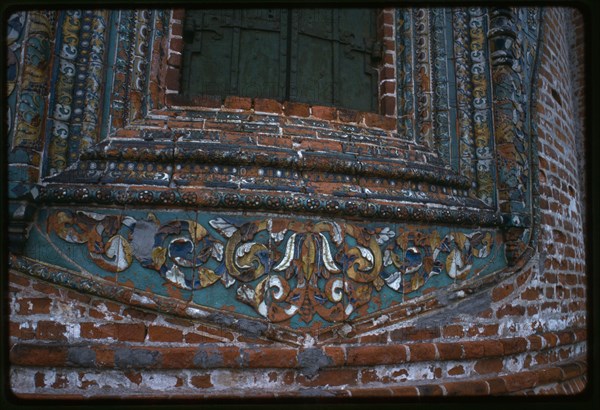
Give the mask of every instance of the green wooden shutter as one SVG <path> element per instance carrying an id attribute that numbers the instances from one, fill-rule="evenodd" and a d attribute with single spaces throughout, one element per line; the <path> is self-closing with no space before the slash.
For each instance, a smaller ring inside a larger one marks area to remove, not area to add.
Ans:
<path id="1" fill-rule="evenodd" d="M 222 10 L 191 10 L 186 12 L 184 37 L 185 41 L 182 81 L 182 90 L 185 95 L 233 95 L 270 98 L 344 107 L 367 111 L 375 111 L 377 106 L 377 72 L 373 56 L 378 52 L 376 33 L 376 14 L 374 9 L 226 9 Z"/>

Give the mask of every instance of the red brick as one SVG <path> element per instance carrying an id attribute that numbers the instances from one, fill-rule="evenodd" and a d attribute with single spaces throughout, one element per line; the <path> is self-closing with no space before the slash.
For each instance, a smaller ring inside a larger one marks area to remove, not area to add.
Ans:
<path id="1" fill-rule="evenodd" d="M 169 67 L 165 78 L 165 82 L 167 89 L 171 90 L 175 90 L 175 91 L 179 89 L 180 81 L 180 72 L 176 68 L 170 67 Z M 177 39 L 172 40 L 177 42 Z"/>
<path id="2" fill-rule="evenodd" d="M 505 298 L 513 292 L 514 288 L 515 287 L 511 284 L 505 284 L 496 287 L 493 289 L 491 294 L 493 303 L 494 302 L 496 302 Z"/>
<path id="3" fill-rule="evenodd" d="M 123 315 L 131 318 L 146 321 L 152 321 L 156 319 L 157 315 L 154 313 L 149 312 L 142 310 L 134 308 L 125 308 L 123 311 Z"/>
<path id="4" fill-rule="evenodd" d="M 486 379 L 486 383 L 488 384 L 489 388 L 489 394 L 492 395 L 502 395 L 506 393 L 507 389 L 505 380 L 501 377 L 497 377 L 490 379 Z"/>
<path id="5" fill-rule="evenodd" d="M 521 295 L 521 299 L 528 300 L 537 300 L 541 298 L 543 294 L 541 288 L 527 288 Z"/>
<path id="6" fill-rule="evenodd" d="M 318 119 L 329 120 L 335 120 L 337 117 L 337 112 L 335 108 L 326 106 L 312 106 L 311 109 L 312 112 L 312 116 L 318 118 Z"/>
<path id="7" fill-rule="evenodd" d="M 195 375 L 191 377 L 190 381 L 193 386 L 197 388 L 204 389 L 206 389 L 214 387 L 212 383 L 210 374 L 203 374 L 201 375 Z"/>
<path id="8" fill-rule="evenodd" d="M 487 395 L 489 391 L 488 384 L 483 381 L 469 380 L 470 381 L 465 381 L 444 383 L 443 385 L 446 391 L 446 396 L 476 396 Z"/>
<path id="9" fill-rule="evenodd" d="M 549 368 L 545 369 L 541 369 L 537 371 L 538 383 L 540 385 L 548 384 L 560 381 L 562 378 L 562 371 L 558 368 Z"/>
<path id="10" fill-rule="evenodd" d="M 185 17 L 185 9 L 173 9 L 172 14 L 172 18 L 178 20 L 183 20 Z"/>
<path id="11" fill-rule="evenodd" d="M 384 96 L 379 102 L 380 110 L 384 115 L 395 115 L 396 107 L 396 98 L 393 97 L 389 95 Z"/>
<path id="12" fill-rule="evenodd" d="M 126 342 L 144 342 L 146 335 L 146 326 L 141 323 L 118 323 L 114 325 L 115 327 L 115 333 L 116 337 L 119 341 Z"/>
<path id="13" fill-rule="evenodd" d="M 435 345 L 431 343 L 419 343 L 415 344 L 408 345 L 410 349 L 410 362 L 427 361 L 431 361 L 436 359 L 436 352 Z"/>
<path id="14" fill-rule="evenodd" d="M 498 319 L 500 319 L 506 316 L 524 316 L 525 312 L 526 311 L 524 306 L 516 305 L 518 306 L 508 305 L 504 305 L 504 306 L 497 310 L 496 315 Z"/>
<path id="15" fill-rule="evenodd" d="M 332 367 L 339 367 L 345 365 L 346 361 L 346 353 L 344 347 L 334 346 L 324 346 L 323 350 L 325 354 L 329 359 L 331 363 L 330 363 Z"/>
<path id="16" fill-rule="evenodd" d="M 436 344 L 438 351 L 440 360 L 457 360 L 462 358 L 463 353 L 463 349 L 461 344 L 457 343 L 438 343 Z"/>
<path id="17" fill-rule="evenodd" d="M 484 345 L 480 342 L 463 342 L 461 344 L 463 348 L 463 358 L 468 359 L 479 358 L 484 356 Z"/>
<path id="18" fill-rule="evenodd" d="M 339 121 L 345 122 L 349 122 L 358 123 L 360 120 L 362 115 L 359 111 L 341 108 L 337 110 L 337 112 Z"/>
<path id="19" fill-rule="evenodd" d="M 162 367 L 170 369 L 184 369 L 193 367 L 194 357 L 197 351 L 196 347 L 180 347 L 176 348 L 168 348 L 160 350 L 160 355 L 162 359 Z"/>
<path id="20" fill-rule="evenodd" d="M 357 369 L 343 368 L 339 369 L 321 370 L 314 378 L 310 379 L 303 375 L 297 375 L 296 381 L 299 385 L 309 387 L 336 386 L 340 386 L 345 385 L 352 386 L 356 385 L 359 379 Z"/>
<path id="21" fill-rule="evenodd" d="M 502 343 L 504 354 L 506 355 L 510 355 L 514 354 L 521 353 L 527 350 L 527 339 L 520 337 L 516 337 L 518 338 L 502 339 L 500 341 L 501 345 Z"/>
<path id="22" fill-rule="evenodd" d="M 241 349 L 241 355 L 246 359 L 244 361 L 246 366 L 250 368 L 294 368 L 297 364 L 297 351 L 293 349 L 269 348 L 265 347 L 263 348 L 245 348 Z"/>
<path id="23" fill-rule="evenodd" d="M 34 378 L 35 387 L 38 388 L 44 388 L 46 387 L 45 382 L 45 373 L 39 371 L 35 373 Z"/>
<path id="24" fill-rule="evenodd" d="M 476 336 L 496 336 L 499 326 L 498 324 L 493 324 L 491 325 L 477 325 L 473 326 L 467 330 L 467 336 L 473 337 Z"/>
<path id="25" fill-rule="evenodd" d="M 150 325 L 148 328 L 148 337 L 150 341 L 163 342 L 183 342 L 183 331 L 169 327 L 157 325 Z"/>
<path id="26" fill-rule="evenodd" d="M 50 313 L 50 311 L 52 300 L 44 297 L 45 298 L 24 298 L 18 300 L 19 308 L 17 313 L 23 315 L 42 314 L 46 314 Z"/>
<path id="27" fill-rule="evenodd" d="M 82 303 L 87 304 L 90 302 L 91 298 L 89 295 L 87 295 L 73 291 L 69 290 L 62 290 L 61 292 L 63 296 L 62 295 L 63 300 L 76 301 L 78 301 Z"/>
<path id="28" fill-rule="evenodd" d="M 143 379 L 142 375 L 140 372 L 136 372 L 132 370 L 128 370 L 123 374 L 133 383 L 140 385 Z"/>
<path id="29" fill-rule="evenodd" d="M 60 367 L 64 366 L 67 360 L 67 349 L 65 346 L 47 345 L 35 345 L 15 344 L 9 353 L 9 360 L 11 365 L 20 366 L 49 367 Z"/>
<path id="30" fill-rule="evenodd" d="M 430 384 L 426 384 L 428 385 L 421 385 L 417 386 L 419 393 L 419 397 L 428 397 L 443 396 L 444 392 L 440 386 L 438 385 Z"/>
<path id="31" fill-rule="evenodd" d="M 270 99 L 258 98 L 254 98 L 254 108 L 255 112 L 264 112 L 271 113 L 282 114 L 283 110 L 282 104 L 276 100 Z"/>
<path id="32" fill-rule="evenodd" d="M 440 337 L 440 331 L 439 327 L 435 327 L 426 329 L 420 329 L 412 327 L 408 327 L 395 330 L 390 333 L 390 339 L 393 341 L 398 341 L 402 342 L 407 341 L 419 341 L 430 340 L 435 339 Z"/>
<path id="33" fill-rule="evenodd" d="M 464 335 L 463 327 L 462 325 L 458 325 L 454 324 L 456 325 L 450 325 L 444 326 L 443 331 L 442 329 L 442 334 L 444 338 L 459 337 L 463 337 Z"/>
<path id="34" fill-rule="evenodd" d="M 478 360 L 475 364 L 474 368 L 476 372 L 482 375 L 486 374 L 495 373 L 499 373 L 503 368 L 503 362 L 501 358 L 483 358 L 485 359 Z"/>
<path id="35" fill-rule="evenodd" d="M 11 272 L 10 271 L 9 278 L 9 283 L 12 283 L 17 284 L 23 287 L 23 288 L 27 288 L 31 287 L 31 282 L 29 279 Z M 35 289 L 35 286 L 41 284 L 37 282 L 33 285 Z"/>
<path id="36" fill-rule="evenodd" d="M 194 344 L 198 344 L 211 343 L 220 342 L 220 340 L 215 338 L 212 338 L 208 336 L 202 335 L 195 333 L 186 333 L 184 336 L 184 341 L 185 343 Z"/>
<path id="37" fill-rule="evenodd" d="M 222 97 L 218 96 L 200 95 L 201 96 L 196 96 L 191 99 L 191 105 L 209 108 L 221 108 L 222 104 Z"/>
<path id="38" fill-rule="evenodd" d="M 529 341 L 529 350 L 534 351 L 540 350 L 543 346 L 543 342 L 541 337 L 537 335 L 532 335 L 527 337 Z"/>
<path id="39" fill-rule="evenodd" d="M 229 109 L 250 110 L 252 107 L 252 99 L 248 97 L 226 96 L 224 103 L 224 107 Z"/>
<path id="40" fill-rule="evenodd" d="M 346 353 L 347 357 L 346 362 L 348 366 L 361 366 L 370 365 L 391 364 L 404 363 L 406 360 L 406 350 L 404 345 L 395 345 L 375 346 L 350 346 L 346 348 Z"/>
<path id="41" fill-rule="evenodd" d="M 525 389 L 534 387 L 537 383 L 538 379 L 536 372 L 522 372 L 520 373 L 507 375 L 503 377 L 505 381 L 508 392 L 514 392 Z"/>
<path id="42" fill-rule="evenodd" d="M 115 328 L 114 324 L 99 324 L 91 322 L 86 322 L 80 324 L 80 334 L 82 338 L 101 339 L 115 338 Z"/>
<path id="43" fill-rule="evenodd" d="M 50 321 L 39 321 L 37 324 L 36 337 L 37 339 L 52 340 L 65 340 L 67 339 L 65 335 L 66 331 L 66 326 L 62 324 Z"/>
<path id="44" fill-rule="evenodd" d="M 365 113 L 364 117 L 366 126 L 388 130 L 394 130 L 397 126 L 395 118 L 377 114 L 371 113 Z"/>
<path id="45" fill-rule="evenodd" d="M 99 366 L 114 367 L 114 359 L 115 353 L 113 349 L 109 347 L 103 346 L 94 346 L 91 348 L 95 351 L 96 357 L 96 364 Z"/>
<path id="46" fill-rule="evenodd" d="M 503 345 L 500 341 L 494 340 L 485 340 L 480 342 L 483 346 L 484 350 L 484 355 L 488 357 L 502 356 L 504 353 Z"/>
<path id="47" fill-rule="evenodd" d="M 558 344 L 558 340 L 559 340 L 556 334 L 552 333 L 547 333 L 543 335 L 544 340 L 545 339 L 547 348 L 548 347 L 554 347 Z"/>
<path id="48" fill-rule="evenodd" d="M 296 102 L 286 102 L 284 106 L 285 113 L 286 115 L 302 117 L 308 117 L 310 114 L 310 107 L 308 104 Z"/>
<path id="49" fill-rule="evenodd" d="M 393 394 L 391 389 L 387 388 L 373 388 L 371 387 L 369 388 L 351 389 L 351 397 L 362 398 L 362 399 L 367 398 L 375 398 L 388 397 Z"/>
<path id="50" fill-rule="evenodd" d="M 382 344 L 387 343 L 388 335 L 387 333 L 380 333 L 382 334 L 377 334 L 361 336 L 360 339 L 360 343 L 363 344 Z"/>
<path id="51" fill-rule="evenodd" d="M 461 365 L 457 365 L 448 370 L 448 375 L 452 376 L 463 375 L 465 372 L 464 367 Z"/>

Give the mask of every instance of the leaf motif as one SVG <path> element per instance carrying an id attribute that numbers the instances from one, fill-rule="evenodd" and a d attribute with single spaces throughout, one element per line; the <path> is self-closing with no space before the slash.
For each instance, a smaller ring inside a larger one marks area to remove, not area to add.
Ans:
<path id="1" fill-rule="evenodd" d="M 457 277 L 459 268 L 463 266 L 462 256 L 461 252 L 457 249 L 453 249 L 448 256 L 446 263 L 446 269 L 449 276 L 454 279 Z"/>
<path id="2" fill-rule="evenodd" d="M 333 234 L 332 238 L 335 244 L 339 246 L 342 242 L 343 238 L 342 229 L 339 224 L 335 223 L 336 222 L 332 222 L 330 223 L 333 229 Z"/>
<path id="3" fill-rule="evenodd" d="M 430 246 L 433 252 L 438 247 L 441 241 L 440 236 L 437 230 L 435 230 L 431 233 L 430 238 Z"/>
<path id="4" fill-rule="evenodd" d="M 465 248 L 465 245 L 468 239 L 466 235 L 464 233 L 460 232 L 455 232 L 454 235 L 454 239 L 457 244 L 459 249 L 462 250 Z"/>
<path id="5" fill-rule="evenodd" d="M 386 285 L 395 291 L 399 291 L 402 285 L 402 275 L 400 272 L 397 271 L 388 276 L 385 280 Z"/>
<path id="6" fill-rule="evenodd" d="M 415 291 L 424 285 L 424 279 L 419 275 L 414 275 L 411 280 L 411 290 L 414 291 Z"/>
<path id="7" fill-rule="evenodd" d="M 363 258 L 367 259 L 370 263 L 372 266 L 374 262 L 373 257 L 373 255 L 370 249 L 357 245 L 358 250 L 359 249 L 361 254 Z"/>
<path id="8" fill-rule="evenodd" d="M 208 234 L 207 230 L 200 224 L 194 221 L 188 221 L 188 230 L 190 234 L 192 241 L 196 242 L 200 241 L 203 238 Z"/>
<path id="9" fill-rule="evenodd" d="M 223 235 L 229 239 L 238 229 L 236 226 L 221 218 L 217 218 L 217 219 L 209 221 L 209 224 Z"/>
<path id="10" fill-rule="evenodd" d="M 198 270 L 198 274 L 200 282 L 201 287 L 204 288 L 209 286 L 213 284 L 219 280 L 220 278 L 219 276 L 215 274 L 212 270 L 202 267 L 201 266 Z"/>
<path id="11" fill-rule="evenodd" d="M 325 236 L 321 232 L 320 234 L 322 241 L 323 247 L 322 255 L 324 264 L 327 270 L 333 273 L 339 273 L 340 269 L 336 266 L 333 260 L 330 249 L 329 244 Z"/>
<path id="12" fill-rule="evenodd" d="M 407 249 L 408 239 L 408 232 L 403 232 L 403 233 L 399 235 L 396 241 L 396 242 L 401 249 L 403 250 Z"/>
<path id="13" fill-rule="evenodd" d="M 179 287 L 181 287 L 185 289 L 191 289 L 186 285 L 185 280 L 184 273 L 180 271 L 178 267 L 175 264 L 171 269 L 166 272 L 165 276 L 167 280 L 168 280 Z"/>
<path id="14" fill-rule="evenodd" d="M 384 227 L 376 236 L 376 242 L 381 245 L 386 242 L 388 241 L 395 236 L 395 234 L 393 230 L 392 230 L 388 227 Z"/>
<path id="15" fill-rule="evenodd" d="M 295 244 L 296 233 L 293 233 L 286 244 L 286 249 L 285 254 L 282 260 L 278 265 L 273 268 L 276 271 L 283 271 L 289 267 L 293 259 Z"/>
<path id="16" fill-rule="evenodd" d="M 161 266 L 163 266 L 166 261 L 167 251 L 167 249 L 159 246 L 152 249 L 152 253 L 151 255 L 154 267 L 154 269 L 159 270 Z"/>
<path id="17" fill-rule="evenodd" d="M 224 248 L 223 244 L 219 242 L 214 242 L 211 247 L 211 253 L 212 257 L 216 259 L 217 261 L 221 262 L 223 258 L 223 254 Z"/>

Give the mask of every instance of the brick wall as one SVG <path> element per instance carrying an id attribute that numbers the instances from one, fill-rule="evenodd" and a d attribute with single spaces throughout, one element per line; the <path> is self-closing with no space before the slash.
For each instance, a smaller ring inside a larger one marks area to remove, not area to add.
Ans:
<path id="1" fill-rule="evenodd" d="M 340 397 L 407 396 L 571 393 L 581 392 L 587 383 L 586 279 L 585 272 L 582 156 L 584 126 L 582 16 L 572 9 L 546 9 L 536 112 L 539 137 L 539 179 L 540 239 L 536 255 L 521 270 L 485 292 L 433 312 L 386 326 L 386 314 L 373 320 L 373 330 L 356 335 L 351 328 L 322 343 L 297 346 L 272 341 L 252 327 L 233 321 L 206 325 L 101 298 L 77 293 L 15 272 L 9 276 L 11 384 L 14 392 L 21 397 L 82 397 L 99 395 L 106 397 L 185 397 L 194 396 L 222 397 L 336 396 Z M 231 104 L 249 104 L 246 100 Z"/>

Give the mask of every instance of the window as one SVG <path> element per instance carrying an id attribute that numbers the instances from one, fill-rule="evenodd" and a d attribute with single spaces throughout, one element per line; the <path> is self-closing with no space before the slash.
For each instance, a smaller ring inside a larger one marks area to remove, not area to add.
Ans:
<path id="1" fill-rule="evenodd" d="M 184 27 L 184 45 L 182 80 L 182 91 L 185 96 L 210 95 L 231 95 L 267 98 L 349 108 L 367 112 L 377 112 L 378 67 L 382 60 L 382 44 L 377 37 L 377 10 L 373 9 L 246 9 L 190 10 L 186 12 Z"/>

